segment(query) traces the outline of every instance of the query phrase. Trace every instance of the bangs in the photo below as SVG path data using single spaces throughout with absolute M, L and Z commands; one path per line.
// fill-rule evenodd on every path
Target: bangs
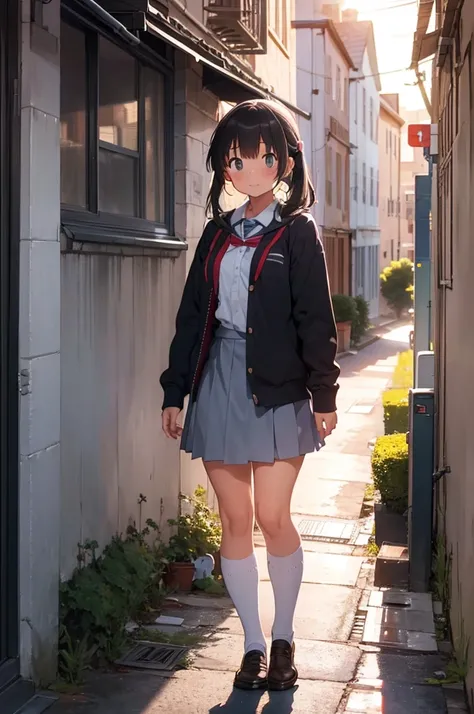
M 280 179 L 284 172 L 288 161 L 288 146 L 283 127 L 273 113 L 266 108 L 257 105 L 245 106 L 238 107 L 229 113 L 227 121 L 223 121 L 216 132 L 213 143 L 212 157 L 213 169 L 221 172 L 226 169 L 230 152 L 238 150 L 242 158 L 256 158 L 260 150 L 260 145 L 263 141 L 267 153 L 273 152 L 277 157 Z

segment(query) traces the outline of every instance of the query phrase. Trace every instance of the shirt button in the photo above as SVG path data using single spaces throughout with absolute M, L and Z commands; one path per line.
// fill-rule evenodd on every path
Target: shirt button
M 256 406 L 258 403 L 258 399 L 256 395 L 254 394 L 253 393 L 252 397 L 255 404 Z
M 253 332 L 253 328 L 249 327 L 248 330 L 248 334 L 252 334 Z
M 254 285 L 250 285 L 249 287 L 249 291 L 252 292 L 254 291 L 255 287 Z
M 252 374 L 253 372 L 253 370 L 250 366 L 247 371 L 248 371 L 249 374 Z

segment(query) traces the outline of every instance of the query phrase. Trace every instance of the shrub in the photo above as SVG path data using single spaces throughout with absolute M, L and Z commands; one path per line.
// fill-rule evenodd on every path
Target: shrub
M 392 261 L 391 265 L 385 268 L 380 276 L 381 280 L 381 293 L 389 305 L 395 312 L 398 318 L 405 309 L 411 306 L 412 300 L 412 294 L 409 290 L 413 284 L 413 263 L 409 260 L 404 258 L 398 261 Z
M 356 302 L 353 297 L 346 295 L 332 295 L 332 301 L 336 323 L 349 322 L 354 323 L 358 317 L 357 307 Z
M 414 358 L 412 350 L 408 350 L 399 354 L 396 367 L 393 374 L 392 383 L 392 388 L 397 389 L 409 389 L 413 387 L 414 376 L 413 373 L 413 360 Z
M 384 430 L 385 434 L 390 434 L 401 433 L 405 435 L 408 430 L 408 406 L 409 402 L 407 389 L 390 389 L 385 391 L 382 398 L 384 414 Z
M 380 493 L 382 503 L 396 512 L 404 513 L 408 506 L 408 447 L 405 434 L 392 434 L 379 437 L 376 442 L 372 455 L 372 472 L 375 486 Z
M 352 321 L 351 336 L 352 341 L 357 345 L 365 334 L 369 326 L 369 303 L 361 296 L 357 296 L 355 300 L 357 315 L 356 319 Z
M 177 518 L 168 520 L 168 524 L 176 529 L 175 534 L 171 536 L 169 543 L 165 550 L 165 556 L 169 561 L 178 562 L 191 562 L 201 556 L 217 552 L 220 546 L 222 530 L 219 516 L 212 511 L 207 504 L 205 489 L 199 485 L 192 497 L 180 495 L 181 502 L 189 505 L 192 509 L 190 513 L 182 514 Z

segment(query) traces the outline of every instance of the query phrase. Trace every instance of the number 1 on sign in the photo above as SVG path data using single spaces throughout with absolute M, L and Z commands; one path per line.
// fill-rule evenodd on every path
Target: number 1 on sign
M 417 132 L 417 134 L 420 144 L 422 143 L 423 139 L 423 133 L 421 130 Z

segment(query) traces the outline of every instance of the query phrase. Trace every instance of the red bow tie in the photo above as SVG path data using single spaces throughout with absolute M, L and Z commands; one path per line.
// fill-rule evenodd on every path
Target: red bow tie
M 261 240 L 262 236 L 255 236 L 244 240 L 235 235 L 231 235 L 230 240 L 230 244 L 235 247 L 249 247 L 254 248 L 258 246 Z

